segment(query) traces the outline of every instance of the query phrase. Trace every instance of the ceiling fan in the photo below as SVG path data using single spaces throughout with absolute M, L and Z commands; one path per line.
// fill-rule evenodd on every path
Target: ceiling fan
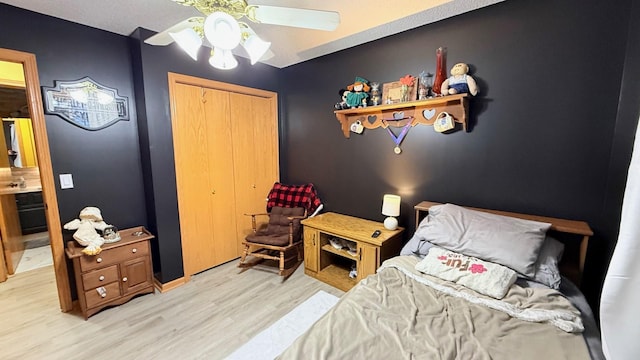
M 212 47 L 211 56 L 208 62 L 214 67 L 220 69 L 234 69 L 238 63 L 231 51 L 240 44 L 249 56 L 252 65 L 262 59 L 268 59 L 274 55 L 269 49 L 271 43 L 260 39 L 247 23 L 241 20 L 247 19 L 256 23 L 260 23 L 329 31 L 335 30 L 340 22 L 340 17 L 338 12 L 262 5 L 249 5 L 246 0 L 171 0 L 185 6 L 192 6 L 204 15 L 189 18 L 145 40 L 146 44 L 164 46 L 176 41 L 194 60 L 197 60 L 198 51 L 205 41 Z

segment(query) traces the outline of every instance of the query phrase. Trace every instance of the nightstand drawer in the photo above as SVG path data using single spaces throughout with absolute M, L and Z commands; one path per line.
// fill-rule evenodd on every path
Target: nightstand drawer
M 120 282 L 112 282 L 114 283 L 107 284 L 101 287 L 97 287 L 85 292 L 85 296 L 87 307 L 91 308 L 104 302 L 108 302 L 121 296 L 120 289 Z M 104 290 L 102 294 L 97 290 L 101 288 Z
M 118 271 L 117 265 L 113 265 L 108 267 L 99 269 L 90 272 L 82 275 L 83 285 L 85 291 L 94 289 L 97 287 L 103 286 L 112 282 L 119 280 Z
M 104 250 L 100 254 L 93 256 L 82 256 L 80 259 L 80 263 L 81 271 L 84 272 L 106 266 L 116 264 L 124 260 L 129 258 L 133 255 L 140 256 L 149 254 L 149 248 L 147 240 L 123 246 Z

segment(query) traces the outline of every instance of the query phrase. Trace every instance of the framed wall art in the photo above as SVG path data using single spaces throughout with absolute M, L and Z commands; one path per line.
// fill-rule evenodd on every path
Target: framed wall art
M 98 83 L 88 77 L 73 81 L 54 81 L 54 87 L 42 87 L 45 113 L 58 116 L 77 126 L 87 130 L 99 130 L 114 124 L 121 120 L 130 121 L 129 113 L 128 98 L 119 95 L 117 90 Z
M 402 85 L 401 81 L 393 81 L 395 82 L 384 83 L 382 91 L 382 104 L 394 104 L 402 102 Z M 412 101 L 417 99 L 417 91 L 418 87 L 415 83 L 413 86 L 409 88 L 409 100 L 407 101 Z

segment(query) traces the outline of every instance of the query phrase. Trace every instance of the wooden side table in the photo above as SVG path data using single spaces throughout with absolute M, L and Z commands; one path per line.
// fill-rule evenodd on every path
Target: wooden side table
M 304 227 L 304 252 L 305 274 L 318 279 L 344 291 L 351 289 L 357 282 L 374 273 L 383 261 L 391 257 L 398 255 L 402 245 L 402 227 L 392 231 L 385 229 L 382 223 L 372 221 L 336 213 L 328 212 L 301 221 Z M 328 240 L 332 238 L 337 238 L 354 244 L 355 254 L 350 253 L 345 249 L 335 249 Z M 349 275 L 353 266 L 357 271 L 357 276 L 353 279 Z M 371 236 L 375 230 L 380 230 L 381 234 L 375 238 Z
M 83 248 L 74 241 L 67 242 L 66 255 L 73 260 L 75 277 L 79 303 L 85 319 L 108 306 L 119 305 L 128 301 L 136 295 L 154 292 L 152 273 L 152 264 L 150 246 L 150 240 L 155 237 L 142 226 L 118 231 L 122 239 L 117 242 L 103 245 L 101 254 L 93 256 L 86 255 L 82 252 Z

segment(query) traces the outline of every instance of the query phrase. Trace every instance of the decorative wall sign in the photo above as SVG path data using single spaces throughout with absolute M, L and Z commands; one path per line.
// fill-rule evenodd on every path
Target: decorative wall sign
M 42 87 L 45 113 L 59 116 L 75 125 L 88 130 L 99 130 L 112 125 L 121 120 L 129 121 L 128 98 L 118 95 L 117 90 L 100 84 L 88 77 L 73 81 L 54 81 L 55 87 Z

